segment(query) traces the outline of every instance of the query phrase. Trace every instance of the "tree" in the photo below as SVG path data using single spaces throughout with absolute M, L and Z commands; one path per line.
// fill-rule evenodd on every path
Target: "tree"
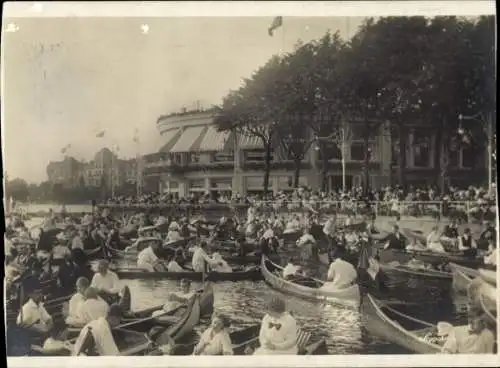
M 12 197 L 14 200 L 23 202 L 27 200 L 29 196 L 29 191 L 27 182 L 24 179 L 16 178 L 5 183 L 5 197 L 8 198 Z

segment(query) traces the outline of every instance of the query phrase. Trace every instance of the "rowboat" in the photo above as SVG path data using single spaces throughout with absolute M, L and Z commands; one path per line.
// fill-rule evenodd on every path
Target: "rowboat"
M 398 345 L 414 353 L 427 354 L 436 354 L 441 352 L 441 346 L 436 343 L 424 340 L 424 338 L 427 333 L 437 330 L 437 326 L 404 314 L 395 310 L 376 299 L 372 295 L 368 294 L 363 298 L 361 305 L 362 316 L 364 324 L 368 331 L 390 342 Z
M 121 356 L 143 355 L 151 346 L 151 341 L 145 334 L 122 328 L 112 329 L 113 337 Z M 61 349 L 61 350 L 49 353 L 43 350 L 42 346 L 33 344 L 35 345 L 31 345 L 31 351 L 27 354 L 33 356 L 69 356 L 72 352 L 67 349 Z
M 380 264 L 380 267 L 384 272 L 398 276 L 415 277 L 420 278 L 442 280 L 452 280 L 452 273 L 432 269 L 424 268 L 416 268 L 405 265 L 397 264 Z
M 138 268 L 117 268 L 113 270 L 120 279 L 172 279 L 174 280 L 187 279 L 195 281 L 202 281 L 204 276 L 206 281 L 241 281 L 246 280 L 255 281 L 262 280 L 261 272 L 257 266 L 251 266 L 228 273 L 216 272 L 206 272 L 208 273 L 190 271 L 180 272 L 157 271 L 151 272 L 147 270 Z
M 256 324 L 230 332 L 230 336 L 234 355 L 251 355 L 259 346 L 259 339 L 260 325 Z M 303 330 L 299 329 L 297 340 L 297 345 L 299 349 L 299 355 L 326 355 L 328 354 L 326 342 L 323 338 L 311 343 L 311 333 Z M 197 341 L 184 344 L 182 342 L 176 345 L 171 352 L 171 355 L 191 355 L 197 343 Z
M 283 292 L 295 295 L 308 299 L 325 302 L 328 302 L 356 308 L 360 302 L 360 297 L 359 286 L 356 284 L 344 289 L 335 291 L 331 290 L 322 290 L 321 288 L 326 282 L 311 278 L 304 278 L 310 286 L 302 285 L 286 280 L 281 276 L 284 268 L 274 263 L 267 257 L 263 255 L 261 263 L 261 271 L 265 281 L 273 287 Z
M 456 263 L 450 263 L 449 265 L 452 271 L 452 276 L 453 280 L 452 283 L 453 289 L 457 292 L 466 292 L 469 285 L 473 278 L 477 277 L 479 273 L 478 270 L 473 269 L 455 264 Z
M 452 263 L 472 268 L 478 268 L 483 266 L 483 261 L 478 258 L 473 258 L 465 256 L 461 253 L 440 253 L 429 251 L 410 250 L 388 249 L 379 249 L 378 254 L 382 263 L 388 263 L 392 261 L 397 261 L 402 264 L 406 263 L 413 258 L 415 258 L 427 264 L 437 265 L 441 264 Z

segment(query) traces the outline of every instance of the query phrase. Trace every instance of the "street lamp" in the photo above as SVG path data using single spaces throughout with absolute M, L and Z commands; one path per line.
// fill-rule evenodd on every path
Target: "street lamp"
M 472 116 L 465 116 L 461 114 L 457 117 L 459 118 L 459 123 L 458 134 L 462 136 L 466 135 L 465 134 L 465 130 L 462 126 L 462 121 L 467 120 L 472 120 L 481 123 L 483 130 L 486 134 L 487 138 L 488 165 L 488 185 L 489 193 L 491 193 L 493 180 L 492 174 L 493 168 L 493 158 L 492 135 L 492 120 L 485 121 L 478 118 L 481 113 L 478 113 Z

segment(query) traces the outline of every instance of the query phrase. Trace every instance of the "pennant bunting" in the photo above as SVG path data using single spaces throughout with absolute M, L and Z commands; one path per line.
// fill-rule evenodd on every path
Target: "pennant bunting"
M 96 137 L 100 138 L 104 137 L 105 133 L 105 130 L 103 130 L 99 132 L 96 134 Z
M 268 29 L 268 35 L 272 37 L 274 33 L 274 31 L 283 25 L 283 18 L 282 16 L 278 16 L 277 18 L 276 16 Z

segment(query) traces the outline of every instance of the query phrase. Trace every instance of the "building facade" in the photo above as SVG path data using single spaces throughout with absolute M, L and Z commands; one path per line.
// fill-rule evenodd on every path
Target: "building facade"
M 191 193 L 215 191 L 226 194 L 237 192 L 241 194 L 262 192 L 265 152 L 259 139 L 255 137 L 241 136 L 233 132 L 218 132 L 213 123 L 213 113 L 209 111 L 193 111 L 159 117 L 157 127 L 164 143 L 160 151 L 144 157 L 144 178 L 155 191 L 168 192 L 182 197 Z M 404 170 L 407 183 L 416 185 L 434 184 L 439 174 L 439 167 L 436 163 L 437 139 L 432 127 L 419 124 L 408 130 Z M 398 145 L 389 124 L 377 124 L 376 131 L 369 140 L 369 157 L 368 169 L 370 186 L 375 188 L 392 184 L 398 174 Z M 350 123 L 345 126 L 349 133 L 344 145 L 345 179 L 347 188 L 363 184 L 365 161 L 365 143 L 362 131 L 362 124 Z M 477 153 L 473 155 L 464 148 L 450 155 L 449 173 L 453 183 L 462 184 L 474 177 L 485 177 L 485 158 Z M 293 160 L 279 144 L 273 146 L 269 188 L 275 192 L 292 190 L 296 165 Z M 317 145 L 313 143 L 301 162 L 299 184 L 317 188 L 322 185 L 324 173 L 323 165 L 325 161 Z M 335 146 L 328 156 L 326 172 L 328 190 L 337 190 L 343 187 L 342 153 Z
M 65 157 L 62 161 L 54 162 L 49 163 L 46 169 L 47 176 L 49 181 L 54 184 L 60 184 L 64 187 L 72 187 L 77 186 L 80 182 L 80 177 L 84 164 L 72 157 Z

